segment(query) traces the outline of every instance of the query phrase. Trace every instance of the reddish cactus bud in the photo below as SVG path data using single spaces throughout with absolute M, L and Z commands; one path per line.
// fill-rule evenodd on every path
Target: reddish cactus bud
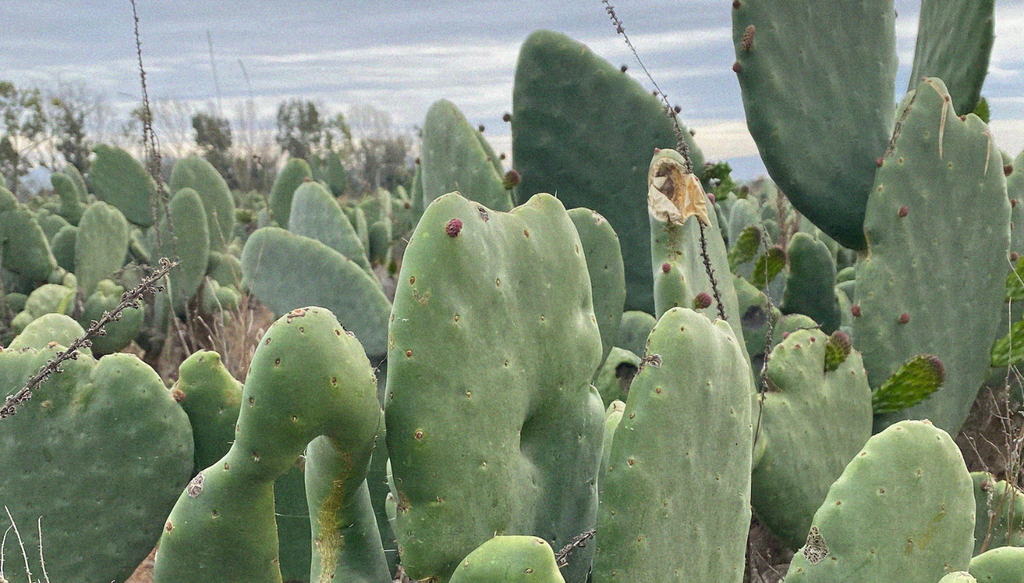
M 520 174 L 514 169 L 509 169 L 503 178 L 503 185 L 506 190 L 510 190 L 519 184 L 521 180 Z
M 503 122 L 507 122 L 505 123 L 511 122 L 512 118 L 511 114 L 507 112 L 506 111 L 502 117 Z
M 899 217 L 902 218 L 907 216 L 909 211 L 908 207 L 905 205 L 899 209 L 898 214 Z
M 671 265 L 667 262 L 665 262 L 661 267 L 662 271 L 665 273 L 669 273 L 671 269 Z
M 1005 177 L 1006 176 L 1008 176 L 1012 174 L 1014 169 L 1012 165 L 1008 164 L 1004 165 L 1003 169 Z
M 694 299 L 693 305 L 695 309 L 702 309 L 710 307 L 712 303 L 712 298 L 709 294 L 705 292 L 700 292 Z
M 1011 261 L 1012 262 L 1016 263 L 1020 257 L 1019 253 L 1014 251 L 1010 253 L 1009 257 Z
M 909 322 L 910 318 L 909 314 L 904 312 L 899 316 L 898 321 L 901 324 L 905 324 Z
M 732 65 L 732 69 L 734 73 L 739 73 L 742 71 L 742 67 L 740 63 L 737 61 Z
M 861 315 L 861 309 L 859 305 L 855 304 L 851 306 L 851 312 L 854 317 L 860 317 Z
M 453 238 L 458 236 L 461 231 L 462 227 L 462 221 L 457 218 L 453 218 L 448 222 L 446 226 L 445 231 L 448 236 Z
M 883 164 L 883 159 L 882 157 L 878 157 L 876 161 L 876 165 L 877 167 L 881 167 Z
M 485 126 L 482 124 L 481 123 L 478 127 L 478 131 L 482 134 L 485 130 Z
M 620 66 L 620 70 L 623 74 L 624 73 L 628 70 L 628 66 L 624 64 Z

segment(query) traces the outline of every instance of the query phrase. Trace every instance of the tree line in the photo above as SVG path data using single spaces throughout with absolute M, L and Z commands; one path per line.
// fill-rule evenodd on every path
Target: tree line
M 153 127 L 160 140 L 161 152 L 168 162 L 162 166 L 169 171 L 174 160 L 195 152 L 205 158 L 220 172 L 233 190 L 268 192 L 283 158 L 319 159 L 332 152 L 339 156 L 348 176 L 346 193 L 356 196 L 382 187 L 390 190 L 400 185 L 410 187 L 418 141 L 414 132 L 396 127 L 388 113 L 365 104 L 349 107 L 347 114 L 332 111 L 321 102 L 291 97 L 278 103 L 273 129 L 259 114 L 252 98 L 237 106 L 233 120 L 211 104 L 204 109 L 179 100 L 157 99 L 151 105 Z M 53 87 L 20 86 L 0 79 L 0 170 L 10 191 L 25 194 L 24 177 L 37 166 L 57 171 L 68 164 L 87 174 L 91 149 L 98 143 L 111 143 L 133 151 L 141 151 L 143 112 L 141 105 L 128 113 L 126 119 L 119 119 L 105 97 L 80 83 L 59 82 Z

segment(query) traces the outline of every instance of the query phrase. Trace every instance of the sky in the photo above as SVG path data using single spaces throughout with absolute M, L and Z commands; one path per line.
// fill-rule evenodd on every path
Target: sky
M 365 104 L 389 113 L 397 127 L 408 130 L 421 123 L 431 103 L 444 97 L 455 103 L 473 124 L 484 124 L 486 136 L 498 152 L 511 152 L 510 129 L 500 118 L 511 109 L 512 82 L 520 43 L 534 30 L 544 28 L 569 34 L 615 65 L 624 64 L 645 87 L 653 88 L 597 0 L 464 0 L 443 2 L 431 0 L 311 0 L 300 2 L 237 0 L 137 0 L 143 55 L 150 97 L 178 102 L 220 113 L 235 120 L 238 107 L 251 97 L 264 129 L 272 130 L 277 104 L 291 97 L 318 100 L 331 112 L 348 112 Z M 730 0 L 622 0 L 613 4 L 643 62 L 690 127 L 708 160 L 729 160 L 737 177 L 748 180 L 764 172 L 745 124 L 739 87 L 732 69 Z M 102 95 L 122 118 L 138 103 L 140 93 L 130 0 L 0 0 L 0 78 L 25 86 L 52 86 L 59 82 L 79 83 Z M 995 143 L 1014 157 L 1024 146 L 1024 52 L 1019 49 L 1024 33 L 1024 0 L 996 0 L 996 44 L 983 93 L 990 103 Z M 907 86 L 918 20 L 918 1 L 896 0 L 899 68 L 896 102 Z

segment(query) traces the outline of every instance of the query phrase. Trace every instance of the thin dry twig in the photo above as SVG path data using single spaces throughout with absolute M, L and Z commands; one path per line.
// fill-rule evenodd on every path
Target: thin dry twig
M 8 507 L 4 506 L 7 515 L 11 523 L 11 527 L 15 534 L 25 562 L 25 568 L 29 583 L 33 583 L 32 579 L 31 570 L 22 538 Z M 6 532 L 4 537 L 6 540 Z
M 576 548 L 585 548 L 587 540 L 592 539 L 596 533 L 596 529 L 590 529 L 580 534 L 575 537 L 556 554 L 556 562 L 559 568 L 565 568 L 568 564 L 568 557 Z
M 160 268 L 147 276 L 134 288 L 124 293 L 118 306 L 111 311 L 106 311 L 98 321 L 93 321 L 83 336 L 74 340 L 68 348 L 50 360 L 17 392 L 6 397 L 4 405 L 0 409 L 0 419 L 12 416 L 16 413 L 18 406 L 31 399 L 33 391 L 52 374 L 62 372 L 59 365 L 68 360 L 77 360 L 80 349 L 91 346 L 91 338 L 106 334 L 104 328 L 107 324 L 120 319 L 123 311 L 128 308 L 140 308 L 143 295 L 164 289 L 157 282 L 171 271 L 179 263 L 165 258 L 160 258 Z

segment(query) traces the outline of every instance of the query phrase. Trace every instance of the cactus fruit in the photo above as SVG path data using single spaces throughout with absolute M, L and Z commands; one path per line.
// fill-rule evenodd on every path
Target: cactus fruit
M 325 434 L 348 458 L 351 480 L 340 490 L 363 481 L 357 475 L 365 474 L 381 414 L 376 395 L 376 381 L 360 344 L 341 327 L 330 311 L 314 307 L 294 310 L 274 322 L 256 349 L 245 384 L 235 440 L 225 457 L 198 474 L 181 494 L 165 525 L 154 570 L 155 582 L 223 581 L 280 582 L 273 485 L 275 478 L 292 466 L 312 438 Z M 310 579 L 321 580 L 316 572 Z
M 651 332 L 645 364 L 634 380 L 614 439 L 601 492 L 593 573 L 593 583 L 616 581 L 714 581 L 741 582 L 750 516 L 750 471 L 752 442 L 750 400 L 752 378 L 747 361 L 729 325 L 721 320 L 712 323 L 706 316 L 685 308 L 673 308 L 665 313 Z
M 113 354 L 96 361 L 84 354 L 61 365 L 63 372 L 53 375 L 34 391 L 34 398 L 20 407 L 16 415 L 0 421 L 0 493 L 18 528 L 26 550 L 25 563 L 13 532 L 3 541 L 4 577 L 24 582 L 26 562 L 34 575 L 47 574 L 52 581 L 124 581 L 157 543 L 167 513 L 189 478 L 192 462 L 192 441 L 188 420 L 154 371 L 131 354 Z M 0 394 L 10 394 L 18 389 L 63 347 L 55 343 L 41 348 L 6 349 L 0 352 Z M 45 557 L 45 568 L 37 562 L 40 543 Z M 81 328 L 67 316 L 59 316 L 69 326 Z M 2 516 L 0 529 L 7 530 L 7 515 Z
M 892 1 L 841 3 L 824 0 L 787 4 L 761 0 L 744 0 L 733 3 L 733 37 L 747 125 L 771 177 L 795 207 L 823 231 L 847 247 L 861 249 L 866 245 L 862 228 L 867 200 L 876 168 L 875 161 L 884 152 L 892 127 L 896 66 L 894 9 Z M 828 82 L 822 82 L 823 71 Z
M 390 312 L 390 304 L 381 289 L 380 283 L 354 262 L 318 241 L 294 234 L 279 228 L 268 227 L 256 231 L 247 241 L 241 257 L 243 284 L 264 304 L 277 313 L 285 313 L 300 305 L 322 305 L 331 310 L 349 331 L 358 336 L 370 358 L 382 357 L 387 351 L 387 319 Z
M 233 238 L 232 230 L 235 220 L 235 208 L 234 199 L 226 182 L 209 161 L 194 154 L 180 160 L 175 164 L 170 177 L 170 191 L 176 193 L 185 188 L 191 188 L 197 193 L 204 209 L 204 218 L 207 220 L 210 250 L 223 251 Z
M 603 347 L 602 364 L 612 349 L 622 316 L 626 292 L 625 287 L 623 262 L 618 237 L 606 219 L 598 213 L 584 208 L 576 208 L 568 211 L 568 215 L 573 222 L 579 236 L 587 263 L 591 283 L 595 314 L 597 318 Z
M 496 536 L 483 544 L 464 558 L 450 579 L 451 583 L 564 583 L 553 551 L 545 540 L 532 536 Z
M 128 221 L 141 227 L 152 227 L 156 221 L 155 207 L 157 196 L 157 189 L 154 180 L 140 162 L 124 149 L 101 144 L 93 149 L 95 156 L 90 166 L 89 175 L 90 190 L 99 200 L 110 204 L 118 209 Z
M 541 30 L 532 33 L 522 44 L 515 72 L 512 119 L 513 158 L 522 180 L 516 189 L 518 202 L 538 192 L 556 193 L 566 207 L 587 207 L 605 215 L 620 238 L 625 269 L 627 290 L 626 309 L 653 312 L 650 243 L 651 236 L 647 210 L 641 202 L 647 189 L 645 175 L 653 149 L 678 147 L 674 127 L 661 102 L 632 78 L 582 44 L 559 33 Z M 692 166 L 699 174 L 704 166 L 703 157 L 685 126 L 681 136 L 687 141 Z
M 422 162 L 424 200 L 426 204 L 448 192 L 459 191 L 469 198 L 489 208 L 499 211 L 507 211 L 513 206 L 510 194 L 503 184 L 503 172 L 490 147 L 484 147 L 483 135 L 470 125 L 460 110 L 450 101 L 443 99 L 432 104 L 427 113 L 423 128 Z
M 973 547 L 975 507 L 972 483 L 960 452 L 948 434 L 927 421 L 901 421 L 872 436 L 831 487 L 824 502 L 815 514 L 806 544 L 794 557 L 786 578 L 787 583 L 807 583 L 848 580 L 879 582 L 900 581 L 925 583 L 938 580 L 948 573 L 967 569 Z
M 978 583 L 1017 583 L 1024 580 L 1024 547 L 1002 547 L 987 551 L 971 559 L 968 570 Z
M 850 351 L 847 338 L 846 350 L 841 361 L 837 358 L 843 351 L 835 348 L 843 343 L 815 329 L 794 331 L 772 350 L 767 369 L 768 391 L 754 397 L 753 410 L 756 437 L 764 451 L 752 472 L 751 500 L 758 517 L 793 550 L 804 543 L 815 512 L 825 499 L 828 489 L 871 436 L 872 422 L 871 394 L 859 353 Z
M 981 88 L 987 73 L 994 40 L 994 16 L 995 0 L 922 0 L 921 5 L 915 52 L 908 91 L 913 90 L 921 79 L 929 77 L 941 78 L 949 90 L 954 110 L 960 112 L 973 112 L 979 104 Z
M 876 417 L 876 428 L 904 418 L 928 418 L 939 427 L 956 434 L 966 418 L 989 367 L 991 342 L 996 337 L 1004 298 L 1005 265 L 1009 241 L 1009 205 L 1001 157 L 986 126 L 975 116 L 957 117 L 950 104 L 950 97 L 939 79 L 927 79 L 903 100 L 894 140 L 884 156 L 867 209 L 865 228 L 870 254 L 856 265 L 856 296 L 861 316 L 854 319 L 853 345 L 862 352 L 871 387 L 878 388 L 907 360 L 919 354 L 934 354 L 945 366 L 947 378 L 944 388 L 914 407 Z M 907 217 L 900 218 L 896 210 L 905 205 L 911 208 Z M 961 257 L 972 257 L 966 265 Z M 981 224 L 984 228 L 963 228 Z
M 604 418 L 600 394 L 589 384 L 602 355 L 599 330 L 593 310 L 587 265 L 576 229 L 558 199 L 540 194 L 508 213 L 495 212 L 453 193 L 435 199 L 425 211 L 406 250 L 391 319 L 386 402 L 387 437 L 397 509 L 395 528 L 405 570 L 410 577 L 448 579 L 468 553 L 496 534 L 538 536 L 558 548 L 593 527 L 597 509 L 596 480 L 599 468 Z M 582 548 L 571 555 L 565 579 L 579 583 L 586 579 L 590 553 Z M 463 224 L 456 238 L 445 233 L 453 217 Z
M 301 159 L 293 158 L 288 160 L 275 179 L 268 200 L 268 205 L 274 219 L 281 228 L 288 228 L 291 205 L 295 191 L 305 182 L 312 180 L 312 172 L 307 162 Z

